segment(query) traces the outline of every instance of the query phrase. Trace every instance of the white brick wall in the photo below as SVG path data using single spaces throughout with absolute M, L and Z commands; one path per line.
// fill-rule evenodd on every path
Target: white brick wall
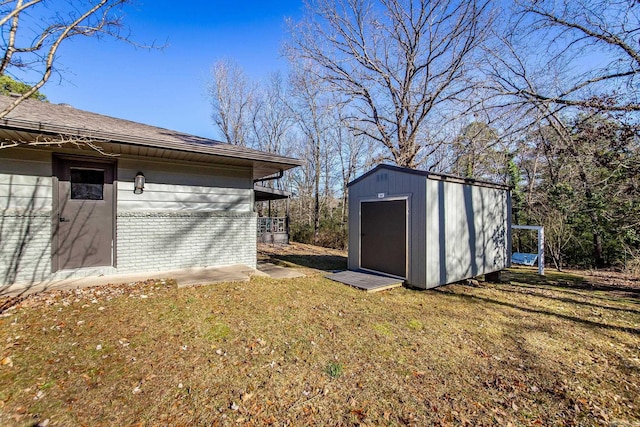
M 111 273 L 155 271 L 202 266 L 220 266 L 242 264 L 256 268 L 256 213 L 222 212 L 173 212 L 155 213 L 120 213 L 117 218 L 117 269 Z M 58 277 L 51 274 L 51 212 L 28 213 L 0 211 L 0 288 L 15 283 L 48 281 Z M 80 269 L 73 277 L 83 275 Z
M 24 282 L 44 281 L 50 277 L 51 269 L 51 212 L 41 211 L 29 212 L 14 210 L 0 211 L 0 286 L 7 286 L 13 283 Z
M 127 212 L 117 214 L 117 272 L 156 271 L 180 268 L 242 264 L 256 268 L 256 214 L 251 212 Z

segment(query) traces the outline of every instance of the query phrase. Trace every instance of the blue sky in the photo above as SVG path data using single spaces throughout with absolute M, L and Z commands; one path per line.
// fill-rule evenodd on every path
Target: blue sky
M 260 79 L 279 69 L 286 70 L 286 61 L 281 56 L 281 45 L 286 36 L 285 17 L 299 18 L 302 12 L 302 0 L 245 1 L 195 1 L 139 0 L 137 4 L 128 8 L 125 20 L 132 32 L 132 39 L 140 43 L 168 44 L 163 50 L 144 50 L 110 39 L 87 38 L 74 40 L 60 49 L 57 66 L 61 70 L 62 81 L 55 75 L 42 90 L 53 103 L 64 103 L 85 110 L 212 138 L 218 136 L 210 118 L 211 110 L 206 91 L 211 66 L 218 58 L 229 57 L 237 60 L 251 78 Z

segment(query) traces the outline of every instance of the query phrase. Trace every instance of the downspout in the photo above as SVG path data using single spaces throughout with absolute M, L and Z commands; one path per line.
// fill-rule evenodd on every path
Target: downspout
M 253 181 L 254 184 L 260 182 L 272 180 L 277 180 L 283 177 L 284 170 L 280 170 L 276 176 L 272 176 L 254 180 Z M 271 200 L 269 200 L 268 203 L 268 216 L 271 217 Z
M 257 179 L 253 180 L 254 184 L 260 182 L 272 180 L 276 180 L 282 178 L 283 176 L 284 171 L 282 170 L 280 170 L 277 176 L 274 176 Z

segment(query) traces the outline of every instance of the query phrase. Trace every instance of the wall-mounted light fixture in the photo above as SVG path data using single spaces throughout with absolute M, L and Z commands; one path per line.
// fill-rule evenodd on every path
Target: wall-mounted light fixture
M 142 194 L 144 190 L 145 178 L 144 174 L 142 172 L 138 172 L 135 177 L 134 182 L 134 194 Z

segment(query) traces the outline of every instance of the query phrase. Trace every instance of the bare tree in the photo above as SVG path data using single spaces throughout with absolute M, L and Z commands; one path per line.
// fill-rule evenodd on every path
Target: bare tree
M 570 107 L 588 108 L 599 111 L 616 111 L 629 112 L 640 111 L 640 102 L 638 89 L 640 72 L 640 53 L 638 42 L 640 34 L 640 2 L 624 0 L 515 0 L 511 13 L 512 19 L 500 29 L 499 44 L 492 50 L 487 52 L 490 65 L 489 69 L 498 94 L 512 96 L 512 102 L 524 104 L 549 114 Z
M 457 175 L 472 178 L 503 182 L 507 179 L 506 173 L 510 152 L 507 147 L 507 143 L 499 138 L 497 130 L 483 122 L 473 121 L 462 128 L 450 148 L 453 155 L 453 163 L 450 171 Z
M 30 83 L 31 88 L 17 97 L 0 111 L 0 118 L 4 117 L 23 101 L 36 93 L 50 78 L 54 72 L 59 48 L 69 40 L 82 36 L 87 37 L 98 37 L 108 36 L 130 43 L 129 33 L 124 31 L 122 21 L 123 9 L 131 0 L 71 0 L 59 1 L 54 4 L 46 0 L 1 0 L 0 5 L 0 30 L 2 34 L 0 41 L 0 75 L 10 74 L 19 81 L 24 78 L 35 79 Z
M 304 157 L 307 161 L 307 173 L 311 174 L 313 183 L 313 220 L 314 242 L 318 243 L 319 239 L 320 219 L 320 189 L 323 169 L 323 160 L 327 160 L 323 153 L 327 148 L 328 131 L 331 123 L 329 119 L 333 107 L 326 96 L 326 89 L 321 80 L 314 78 L 313 65 L 307 62 L 292 63 L 294 69 L 291 75 L 291 84 L 294 95 L 290 104 L 290 109 L 302 134 Z M 326 175 L 325 180 L 330 179 Z
M 263 85 L 261 90 L 256 91 L 254 104 L 251 112 L 252 146 L 268 152 L 282 154 L 287 148 L 288 137 L 294 124 L 294 118 L 286 102 L 287 92 L 287 85 L 280 73 L 275 73 L 270 75 L 268 79 Z
M 269 75 L 267 79 L 257 86 L 254 95 L 254 101 L 251 105 L 248 113 L 250 121 L 250 128 L 248 144 L 250 147 L 272 153 L 283 154 L 290 153 L 292 148 L 292 140 L 294 136 L 293 129 L 295 121 L 286 101 L 288 94 L 287 82 L 280 73 L 276 72 Z M 285 189 L 285 180 L 278 179 L 266 181 L 261 184 L 270 187 Z M 268 206 L 278 212 L 285 208 L 288 202 L 269 202 Z M 259 214 L 262 215 L 265 203 L 258 203 L 256 207 Z
M 24 139 L 0 140 L 0 150 L 13 147 L 24 146 L 55 146 L 59 147 L 66 146 L 73 146 L 79 148 L 87 148 L 96 152 L 104 156 L 112 157 L 116 157 L 119 155 L 104 151 L 100 144 L 108 141 L 90 137 L 59 134 L 55 136 L 49 136 L 39 135 L 34 138 Z
M 212 119 L 228 143 L 243 146 L 247 146 L 250 127 L 251 110 L 253 107 L 256 88 L 247 78 L 239 64 L 231 59 L 224 59 L 216 62 L 211 69 L 212 81 L 208 89 L 213 110 Z
M 341 201 L 340 221 L 345 227 L 347 220 L 347 197 L 348 191 L 347 186 L 350 181 L 356 178 L 358 174 L 363 172 L 376 164 L 377 151 L 371 139 L 363 135 L 356 135 L 348 129 L 353 128 L 348 122 L 345 109 L 343 105 L 339 104 L 333 111 L 332 118 L 334 125 L 330 129 L 329 149 L 327 151 L 335 160 L 337 164 L 334 168 L 334 174 L 338 175 L 338 179 L 340 183 Z
M 474 0 L 464 1 L 442 0 L 309 0 L 307 17 L 292 28 L 292 41 L 288 54 L 308 59 L 317 65 L 318 77 L 330 83 L 333 90 L 344 98 L 351 106 L 354 118 L 353 129 L 357 134 L 365 135 L 384 145 L 395 163 L 402 166 L 415 167 L 436 150 L 439 142 L 429 138 L 429 120 L 437 117 L 436 110 L 442 111 L 468 95 L 472 86 L 469 78 L 473 55 L 487 34 L 491 19 L 487 0 Z

